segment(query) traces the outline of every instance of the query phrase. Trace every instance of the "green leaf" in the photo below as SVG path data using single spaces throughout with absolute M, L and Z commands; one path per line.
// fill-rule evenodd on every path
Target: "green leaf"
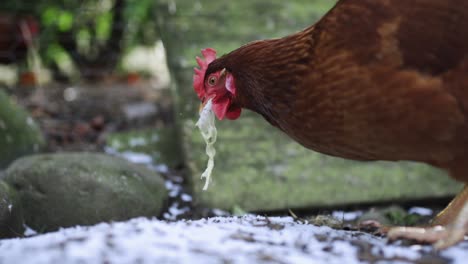
M 98 39 L 103 40 L 107 39 L 109 37 L 111 28 L 112 18 L 112 14 L 109 12 L 103 14 L 96 18 L 96 34 Z
M 62 11 L 58 17 L 58 19 L 57 24 L 60 31 L 65 32 L 71 30 L 71 29 L 73 25 L 74 18 L 72 13 L 67 11 Z
M 91 41 L 92 35 L 88 29 L 87 28 L 83 28 L 79 30 L 77 34 L 77 38 L 78 46 L 80 50 L 89 50 L 89 49 L 91 46 Z
M 47 7 L 43 13 L 42 14 L 41 19 L 44 26 L 50 26 L 54 24 L 55 24 L 59 11 L 56 7 Z

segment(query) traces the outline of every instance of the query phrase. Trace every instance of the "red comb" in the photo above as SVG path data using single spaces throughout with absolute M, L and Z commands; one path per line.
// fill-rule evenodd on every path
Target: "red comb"
M 205 74 L 209 64 L 216 59 L 216 52 L 214 49 L 210 48 L 206 48 L 201 51 L 202 54 L 204 58 L 204 60 L 198 57 L 196 57 L 197 63 L 198 64 L 200 68 L 194 68 L 193 85 L 195 91 L 200 99 L 202 99 L 205 95 L 204 82 Z

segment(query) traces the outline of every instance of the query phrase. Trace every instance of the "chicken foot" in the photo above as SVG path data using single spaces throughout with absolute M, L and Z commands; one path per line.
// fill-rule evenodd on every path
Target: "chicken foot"
M 441 250 L 449 247 L 461 241 L 463 241 L 465 234 L 468 234 L 468 183 L 464 188 L 441 213 L 439 213 L 432 223 L 430 227 L 394 227 L 389 230 L 387 234 L 389 240 L 406 239 L 416 240 L 417 242 L 432 243 L 436 249 Z

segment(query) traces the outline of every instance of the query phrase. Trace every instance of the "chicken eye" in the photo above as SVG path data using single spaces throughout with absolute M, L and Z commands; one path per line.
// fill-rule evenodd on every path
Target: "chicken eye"
M 215 76 L 211 76 L 210 78 L 209 76 L 208 83 L 208 84 L 212 86 L 216 84 L 217 82 L 217 77 Z

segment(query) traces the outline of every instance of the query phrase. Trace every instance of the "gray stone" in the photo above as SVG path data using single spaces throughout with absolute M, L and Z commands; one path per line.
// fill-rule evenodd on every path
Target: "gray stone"
M 19 159 L 12 164 L 6 172 L 4 180 L 16 189 L 23 205 L 24 218 L 27 225 L 39 232 L 56 230 L 61 227 L 66 227 L 78 225 L 90 225 L 101 222 L 118 221 L 140 216 L 159 216 L 165 204 L 167 193 L 163 179 L 155 172 L 149 170 L 142 166 L 133 164 L 120 158 L 101 154 L 89 153 L 60 153 L 56 154 L 35 155 Z
M 19 157 L 29 154 L 37 152 L 44 146 L 44 139 L 38 127 L 26 111 L 13 102 L 1 89 L 0 92 L 0 168 L 4 168 L 14 160 Z
M 274 210 L 278 209 L 348 205 L 364 202 L 403 201 L 453 195 L 461 188 L 461 184 L 454 182 L 443 172 L 426 165 L 406 162 L 394 163 L 383 162 L 363 163 L 326 156 L 303 148 L 257 115 L 245 111 L 237 121 L 217 121 L 218 133 L 217 151 L 212 183 L 207 192 L 201 191 L 204 181 L 200 180 L 201 172 L 206 168 L 205 145 L 193 122 L 197 119 L 199 101 L 192 87 L 193 69 L 196 65 L 195 56 L 201 56 L 200 49 L 208 47 L 215 48 L 220 56 L 250 41 L 267 38 L 284 36 L 297 31 L 311 24 L 332 7 L 335 1 L 325 0 L 276 1 L 264 0 L 214 1 L 203 0 L 199 1 L 179 0 L 176 7 L 170 0 L 161 0 L 157 11 L 160 24 L 161 35 L 167 49 L 169 66 L 175 81 L 173 89 L 175 98 L 178 121 L 181 126 L 182 136 L 194 192 L 194 201 L 209 207 L 215 207 L 227 210 L 237 207 L 250 211 Z
M 21 236 L 24 230 L 23 225 L 22 210 L 19 198 L 14 190 L 5 182 L 0 180 L 0 238 L 7 238 Z

